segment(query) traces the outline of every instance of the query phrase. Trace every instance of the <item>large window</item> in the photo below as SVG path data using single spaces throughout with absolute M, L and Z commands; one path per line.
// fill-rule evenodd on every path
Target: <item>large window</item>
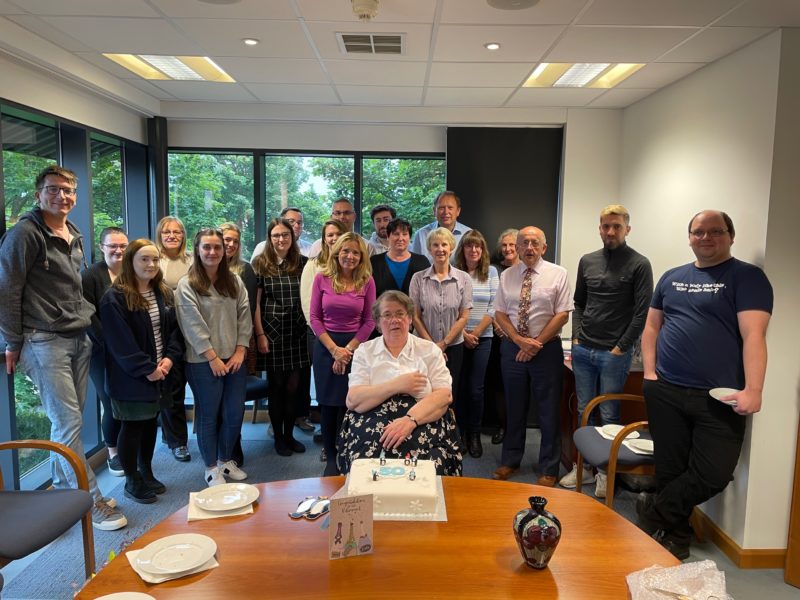
M 91 149 L 91 161 L 93 208 L 94 248 L 100 243 L 100 233 L 104 228 L 112 226 L 125 228 L 125 202 L 123 186 L 122 151 L 120 141 L 97 134 L 92 134 L 90 141 Z
M 395 208 L 398 217 L 404 218 L 412 224 L 414 231 L 434 220 L 432 203 L 437 194 L 445 189 L 446 177 L 445 158 L 420 158 L 364 157 L 362 163 L 362 234 L 368 237 L 374 231 L 369 212 L 375 205 L 386 204 Z
M 242 229 L 242 241 L 241 245 L 243 258 L 248 259 L 255 245 L 254 214 L 253 155 L 179 152 L 170 152 L 168 161 L 169 179 L 169 209 L 171 214 L 180 218 L 186 227 L 188 244 L 191 248 L 196 231 L 204 227 L 215 227 L 225 222 L 235 222 Z
M 354 158 L 350 156 L 343 157 L 329 156 L 301 156 L 267 155 L 265 159 L 265 179 L 266 201 L 265 215 L 267 222 L 279 214 L 283 208 L 292 206 L 302 209 L 304 218 L 304 238 L 309 241 L 317 240 L 320 236 L 322 224 L 330 218 L 332 202 L 338 198 L 343 197 L 354 200 Z

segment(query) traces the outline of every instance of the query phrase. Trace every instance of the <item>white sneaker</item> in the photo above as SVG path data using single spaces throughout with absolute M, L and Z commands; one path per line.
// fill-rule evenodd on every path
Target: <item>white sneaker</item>
M 247 479 L 247 473 L 240 469 L 233 460 L 225 462 L 218 462 L 218 469 L 224 477 L 237 481 L 241 481 Z
M 596 475 L 596 481 L 595 496 L 598 498 L 606 498 L 607 488 L 607 474 L 603 472 L 599 471 Z
M 558 482 L 560 486 L 570 489 L 576 488 L 577 482 L 577 464 L 573 462 L 573 469 Z M 591 481 L 593 477 L 591 469 L 584 466 L 582 478 L 582 485 L 585 485 Z
M 211 487 L 219 485 L 222 485 L 226 483 L 225 479 L 219 467 L 213 467 L 205 469 L 205 480 L 208 486 Z

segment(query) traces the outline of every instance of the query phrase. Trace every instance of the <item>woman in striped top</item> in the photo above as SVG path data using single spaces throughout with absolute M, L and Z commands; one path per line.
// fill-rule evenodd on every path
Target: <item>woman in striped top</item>
M 107 386 L 114 417 L 121 421 L 121 428 L 118 438 L 118 453 L 126 478 L 124 495 L 137 503 L 155 503 L 156 495 L 165 492 L 165 486 L 154 477 L 151 465 L 156 439 L 156 419 L 163 394 L 162 384 L 175 363 L 181 363 L 183 356 L 183 343 L 177 324 L 172 290 L 163 282 L 163 275 L 159 267 L 159 251 L 151 240 L 139 239 L 128 245 L 122 261 L 121 270 L 113 285 L 104 295 L 100 304 L 100 316 L 104 333 L 107 356 Z
M 473 286 L 473 306 L 464 333 L 464 356 L 458 397 L 461 403 L 460 412 L 457 406 L 457 413 L 462 430 L 466 429 L 468 450 L 471 456 L 477 458 L 481 456 L 483 451 L 480 436 L 483 411 L 485 375 L 492 343 L 495 294 L 499 286 L 499 277 L 496 267 L 489 264 L 489 253 L 485 239 L 479 231 L 473 230 L 463 235 L 457 249 L 455 263 L 457 267 L 469 273 Z

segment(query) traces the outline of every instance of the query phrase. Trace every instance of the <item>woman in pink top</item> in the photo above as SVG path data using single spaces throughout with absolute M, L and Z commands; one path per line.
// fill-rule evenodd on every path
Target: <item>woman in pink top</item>
M 331 250 L 325 269 L 315 277 L 312 288 L 310 312 L 312 329 L 317 337 L 314 349 L 313 360 L 317 400 L 321 410 L 321 429 L 327 460 L 324 476 L 337 475 L 338 471 L 336 464 L 336 438 L 342 423 L 346 409 L 345 402 L 348 391 L 348 376 L 353 353 L 359 344 L 367 340 L 375 327 L 371 311 L 376 295 L 367 248 L 362 238 L 354 233 L 346 233 L 340 237 Z

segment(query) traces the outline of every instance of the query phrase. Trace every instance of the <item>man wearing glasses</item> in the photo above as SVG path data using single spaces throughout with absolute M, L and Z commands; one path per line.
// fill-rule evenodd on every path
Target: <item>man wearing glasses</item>
M 38 206 L 22 216 L 19 222 L 7 232 L 0 243 L 0 332 L 5 342 L 5 362 L 8 375 L 12 375 L 18 366 L 36 385 L 45 411 L 51 422 L 51 440 L 68 446 L 84 461 L 94 502 L 92 514 L 94 527 L 103 530 L 117 530 L 128 524 L 126 518 L 114 508 L 115 503 L 101 497 L 93 471 L 87 463 L 81 438 L 83 405 L 86 396 L 92 345 L 86 333 L 94 308 L 83 298 L 80 268 L 85 263 L 82 234 L 67 218 L 77 199 L 77 177 L 69 170 L 53 164 L 38 174 L 35 184 Z M 51 460 L 53 486 L 64 488 L 77 488 L 74 470 L 57 454 Z
M 353 232 L 356 217 L 356 213 L 350 200 L 343 198 L 339 198 L 332 204 L 331 218 L 340 222 L 345 226 L 348 232 Z M 318 238 L 312 245 L 308 254 L 308 258 L 314 258 L 318 256 L 322 248 L 322 239 Z M 364 239 L 366 245 L 370 256 L 374 255 L 375 251 L 367 239 Z
M 707 210 L 694 215 L 689 224 L 689 244 L 696 258 L 694 262 L 666 271 L 655 288 L 642 338 L 644 377 L 643 388 L 654 445 L 657 493 L 639 495 L 636 506 L 640 527 L 655 538 L 679 559 L 688 558 L 692 531 L 688 523 L 693 508 L 722 491 L 732 479 L 744 438 L 747 415 L 760 411 L 767 360 L 766 332 L 773 305 L 773 292 L 767 277 L 759 267 L 733 258 L 731 252 L 735 231 L 731 218 L 724 212 Z M 713 388 L 732 388 L 720 395 Z

